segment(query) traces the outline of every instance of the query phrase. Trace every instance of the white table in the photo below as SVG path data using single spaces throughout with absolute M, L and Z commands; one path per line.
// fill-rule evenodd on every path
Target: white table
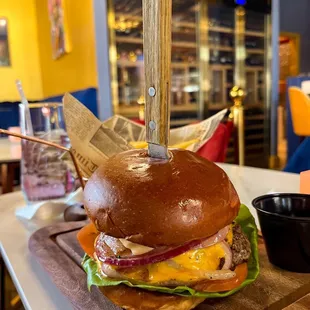
M 52 283 L 47 274 L 35 260 L 31 255 L 28 249 L 28 240 L 30 235 L 19 220 L 17 220 L 14 214 L 14 210 L 24 204 L 23 198 L 21 192 L 18 192 L 0 196 L 0 251 L 11 275 L 26 309 L 39 310 L 53 310 L 51 309 L 63 310 L 72 309 L 69 302 L 58 290 L 56 286 Z M 272 192 L 298 192 L 299 188 L 299 175 L 268 170 L 223 164 L 219 165 L 227 172 L 240 196 L 241 201 L 251 208 L 251 200 L 260 195 Z M 256 214 L 252 207 L 253 214 Z
M 0 163 L 4 163 L 15 162 L 20 161 L 21 157 L 21 146 L 20 142 L 12 142 L 7 138 L 0 138 Z
M 7 193 L 13 191 L 14 171 L 17 166 L 18 168 L 21 157 L 21 146 L 20 142 L 12 142 L 7 138 L 0 138 L 0 157 L 1 173 L 1 177 L 2 189 L 3 193 Z

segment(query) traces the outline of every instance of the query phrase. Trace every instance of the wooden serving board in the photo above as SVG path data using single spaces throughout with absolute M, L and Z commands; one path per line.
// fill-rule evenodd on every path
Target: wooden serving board
M 31 236 L 29 243 L 30 250 L 39 262 L 46 270 L 62 293 L 70 300 L 74 308 L 82 310 L 90 309 L 95 310 L 109 310 L 120 309 L 105 297 L 96 287 L 92 287 L 91 292 L 88 291 L 86 283 L 86 275 L 81 266 L 81 261 L 84 254 L 76 239 L 77 231 L 84 226 L 86 222 L 73 222 L 69 223 L 64 223 L 40 229 Z M 243 289 L 234 295 L 226 298 L 220 299 L 207 300 L 195 308 L 198 310 L 235 310 L 239 309 L 248 310 L 256 310 L 269 309 L 274 310 L 285 309 L 310 309 L 310 274 L 306 274 L 294 273 L 282 270 L 270 264 L 268 260 L 263 240 L 260 237 L 259 242 L 260 268 L 260 274 L 257 281 Z

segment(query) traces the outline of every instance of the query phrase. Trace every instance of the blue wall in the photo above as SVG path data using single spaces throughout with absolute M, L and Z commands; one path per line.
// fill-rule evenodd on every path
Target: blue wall
M 301 44 L 300 67 L 300 72 L 305 73 L 310 72 L 310 0 L 280 0 L 280 31 L 285 32 L 293 32 L 301 34 Z
M 287 32 L 300 33 L 300 73 L 306 73 L 310 72 L 310 20 L 309 16 L 310 12 L 310 0 L 280 0 L 280 31 Z M 288 161 L 296 150 L 300 143 L 300 138 L 294 134 L 292 123 L 288 94 L 286 94 L 287 100 L 286 104 L 287 108 L 287 139 L 288 143 L 287 152 Z M 287 87 L 294 86 L 300 87 L 303 80 L 309 80 L 309 77 L 296 77 L 287 79 Z

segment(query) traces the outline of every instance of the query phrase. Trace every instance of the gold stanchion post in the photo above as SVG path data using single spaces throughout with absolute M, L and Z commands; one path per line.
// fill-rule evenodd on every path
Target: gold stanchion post
M 143 95 L 141 95 L 138 99 L 138 101 L 137 101 L 139 105 L 139 120 L 144 121 L 145 119 L 145 99 Z
M 230 93 L 230 97 L 231 97 L 234 104 L 231 108 L 231 112 L 229 117 L 233 119 L 234 125 L 236 129 L 237 127 L 238 139 L 238 146 L 239 164 L 240 166 L 244 166 L 245 162 L 245 156 L 244 135 L 244 114 L 243 101 L 246 95 L 245 91 L 241 88 L 241 87 L 235 86 L 231 89 Z

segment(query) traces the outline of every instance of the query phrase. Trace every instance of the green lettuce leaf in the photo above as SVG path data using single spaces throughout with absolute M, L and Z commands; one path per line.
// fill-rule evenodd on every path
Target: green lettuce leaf
M 87 275 L 87 281 L 89 290 L 92 285 L 99 286 L 114 286 L 122 284 L 129 285 L 127 286 L 140 288 L 152 291 L 156 291 L 164 293 L 175 294 L 183 296 L 192 296 L 210 298 L 226 297 L 236 292 L 254 281 L 257 277 L 259 273 L 259 266 L 257 242 L 257 228 L 253 217 L 248 209 L 245 205 L 241 205 L 239 213 L 235 221 L 241 226 L 243 231 L 247 236 L 251 243 L 251 249 L 252 251 L 251 256 L 248 262 L 248 272 L 247 279 L 237 288 L 230 291 L 217 293 L 199 292 L 187 286 L 179 286 L 174 288 L 164 287 L 142 283 L 134 284 L 126 280 L 118 280 L 102 277 L 97 270 L 97 265 L 95 261 L 87 255 L 85 255 L 83 260 L 82 265 Z

